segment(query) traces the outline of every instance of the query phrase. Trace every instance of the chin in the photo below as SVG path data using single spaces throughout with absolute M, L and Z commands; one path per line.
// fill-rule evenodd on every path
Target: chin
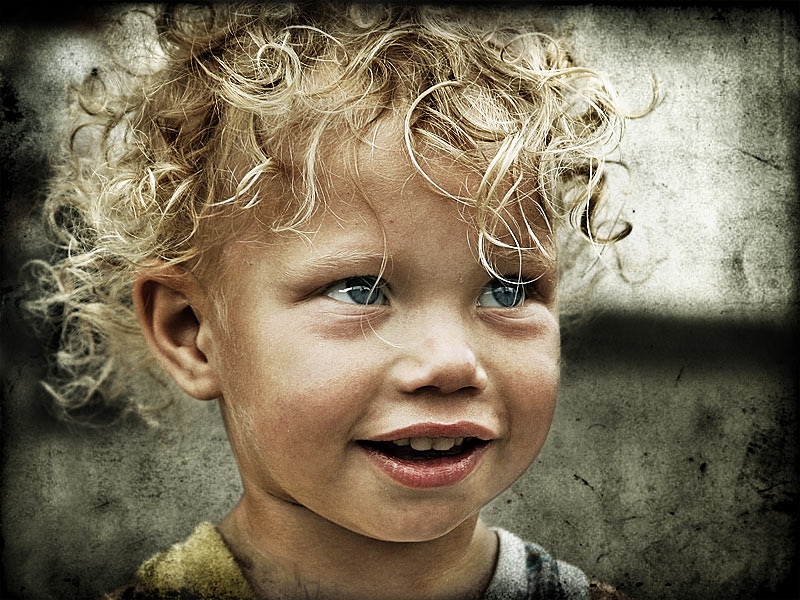
M 479 509 L 472 511 L 454 511 L 452 505 L 443 508 L 423 509 L 411 509 L 393 514 L 385 514 L 371 523 L 363 524 L 355 530 L 363 535 L 382 541 L 398 543 L 412 543 L 432 541 L 443 537 L 462 526 L 474 527 L 477 519 Z

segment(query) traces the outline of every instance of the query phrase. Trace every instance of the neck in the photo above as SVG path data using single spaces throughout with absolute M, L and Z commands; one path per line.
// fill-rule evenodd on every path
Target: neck
M 424 597 L 433 600 L 462 600 L 481 597 L 492 575 L 497 552 L 497 538 L 475 515 L 441 538 L 423 542 L 388 542 L 367 537 L 336 525 L 303 507 L 271 496 L 254 501 L 246 494 L 220 524 L 218 529 L 241 566 L 246 578 L 259 598 L 288 600 L 316 598 L 320 599 L 357 600 L 379 596 L 388 600 L 399 600 Z

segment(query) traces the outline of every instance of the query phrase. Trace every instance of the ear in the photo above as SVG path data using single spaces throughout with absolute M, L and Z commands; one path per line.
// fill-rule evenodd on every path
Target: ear
M 209 323 L 205 321 L 198 307 L 203 306 L 207 294 L 190 274 L 178 268 L 170 269 L 153 268 L 141 270 L 133 286 L 133 300 L 138 319 L 147 342 L 158 361 L 176 383 L 188 394 L 198 399 L 207 400 L 222 396 L 216 371 L 201 347 L 212 340 Z

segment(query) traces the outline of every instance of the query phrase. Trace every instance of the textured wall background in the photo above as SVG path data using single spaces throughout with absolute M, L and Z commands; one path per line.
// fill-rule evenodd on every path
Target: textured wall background
M 484 510 L 486 519 L 537 541 L 594 576 L 617 584 L 639 598 L 792 598 L 800 596 L 797 577 L 797 348 L 798 118 L 800 67 L 797 13 L 777 6 L 748 9 L 575 6 L 548 7 L 543 14 L 569 34 L 584 61 L 608 73 L 631 108 L 647 104 L 652 73 L 658 80 L 663 99 L 652 114 L 630 124 L 620 157 L 631 167 L 614 181 L 635 232 L 589 271 L 586 256 L 566 271 L 563 301 L 564 379 L 554 428 L 544 450 L 526 476 Z M 12 294 L 23 260 L 46 255 L 36 219 L 68 82 L 80 79 L 103 60 L 102 32 L 109 18 L 85 13 L 67 21 L 64 13 L 48 22 L 30 16 L 5 22 L 0 30 L 2 203 L 2 532 L 3 598 L 87 597 L 125 583 L 140 560 L 186 535 L 200 519 L 218 520 L 239 497 L 239 482 L 215 405 L 188 400 L 175 406 L 166 426 L 155 430 L 133 423 L 97 432 L 70 428 L 48 418 L 37 379 L 43 374 L 42 349 L 18 322 Z

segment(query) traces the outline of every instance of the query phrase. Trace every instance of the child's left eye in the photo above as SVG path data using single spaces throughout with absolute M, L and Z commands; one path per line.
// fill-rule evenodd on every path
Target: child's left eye
M 324 290 L 322 294 L 336 300 L 347 303 L 365 305 L 376 305 L 387 304 L 388 300 L 383 290 L 386 283 L 384 280 L 375 276 L 358 276 L 340 280 L 334 283 Z
M 520 283 L 513 283 L 497 279 L 493 279 L 482 289 L 477 301 L 477 306 L 499 308 L 511 308 L 520 306 L 525 303 L 526 295 L 525 285 Z

